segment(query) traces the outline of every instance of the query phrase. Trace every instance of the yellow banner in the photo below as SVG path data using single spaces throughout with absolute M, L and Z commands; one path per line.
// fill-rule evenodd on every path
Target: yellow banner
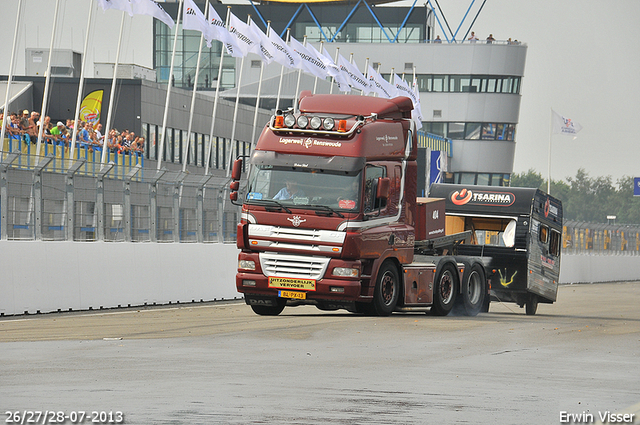
M 81 103 L 79 117 L 81 121 L 87 122 L 91 123 L 94 128 L 96 127 L 100 120 L 101 108 L 103 96 L 103 90 L 95 90 L 85 96 Z

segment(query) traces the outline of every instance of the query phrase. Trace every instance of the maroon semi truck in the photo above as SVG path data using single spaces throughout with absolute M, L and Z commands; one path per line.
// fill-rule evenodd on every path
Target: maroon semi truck
M 239 196 L 239 182 L 243 159 L 234 162 L 231 199 L 235 202 L 242 198 L 241 220 L 237 228 L 237 245 L 240 250 L 236 280 L 237 289 L 256 313 L 262 315 L 277 315 L 287 306 L 311 304 L 322 310 L 346 309 L 353 312 L 384 316 L 396 311 L 425 310 L 437 315 L 446 315 L 454 308 L 470 316 L 488 308 L 488 277 L 481 259 L 451 255 L 452 248 L 472 232 L 445 237 L 444 200 L 417 198 L 417 142 L 415 125 L 411 119 L 412 101 L 406 97 L 387 99 L 349 95 L 313 95 L 303 91 L 299 104 L 299 112 L 277 112 L 263 130 L 252 152 L 246 190 Z

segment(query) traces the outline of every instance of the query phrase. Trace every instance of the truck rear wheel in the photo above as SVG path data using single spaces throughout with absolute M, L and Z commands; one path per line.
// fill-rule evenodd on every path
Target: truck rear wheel
M 538 304 L 538 300 L 537 296 L 532 294 L 527 300 L 525 305 L 525 309 L 526 315 L 535 315 L 537 310 Z
M 400 287 L 398 270 L 392 262 L 387 261 L 380 267 L 376 281 L 373 303 L 373 309 L 378 316 L 388 316 L 394 311 L 399 297 Z
M 448 263 L 443 265 L 436 277 L 434 284 L 433 303 L 431 310 L 432 314 L 440 316 L 446 316 L 450 312 L 454 305 L 458 286 L 458 280 L 456 268 L 450 263 Z
M 465 271 L 463 278 L 461 295 L 464 309 L 464 313 L 468 316 L 475 316 L 482 310 L 486 293 L 486 282 L 483 269 L 479 264 L 475 263 L 469 269 Z

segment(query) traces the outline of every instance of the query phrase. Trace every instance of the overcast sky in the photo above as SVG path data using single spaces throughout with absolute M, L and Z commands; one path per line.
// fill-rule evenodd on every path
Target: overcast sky
M 583 126 L 576 139 L 561 135 L 552 135 L 551 177 L 556 180 L 574 176 L 579 168 L 584 168 L 592 177 L 612 176 L 614 181 L 624 175 L 640 177 L 640 145 L 634 129 L 640 118 L 640 37 L 636 26 L 640 23 L 640 0 L 597 1 L 593 0 L 488 0 L 473 27 L 480 40 L 492 33 L 497 40 L 504 40 L 510 37 L 526 43 L 528 47 L 515 154 L 514 172 L 522 172 L 532 168 L 546 177 L 547 172 L 551 109 L 577 122 Z M 451 27 L 455 30 L 472 0 L 439 0 Z M 482 0 L 477 0 L 460 31 L 466 32 Z

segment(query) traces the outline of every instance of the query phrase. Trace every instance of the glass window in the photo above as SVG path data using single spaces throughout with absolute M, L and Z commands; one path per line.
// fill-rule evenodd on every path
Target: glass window
M 436 92 L 444 92 L 449 90 L 448 77 L 447 75 L 434 75 L 433 80 L 433 91 Z
M 481 173 L 477 174 L 477 185 L 483 185 L 487 186 L 490 185 L 490 174 L 486 173 Z
M 513 81 L 512 77 L 505 77 L 503 80 L 502 88 L 501 92 L 504 93 L 511 93 Z
M 496 124 L 486 123 L 482 125 L 482 134 L 481 138 L 484 140 L 494 140 L 496 137 Z
M 497 79 L 495 78 L 488 78 L 486 92 L 491 93 L 492 93 L 496 92 L 497 84 Z
M 551 230 L 550 234 L 550 238 L 549 253 L 552 255 L 558 256 L 560 252 L 560 247 L 561 235 L 558 231 L 554 230 Z
M 507 136 L 507 129 L 506 124 L 497 124 L 496 127 L 496 139 L 499 140 L 506 140 Z
M 381 200 L 376 198 L 378 179 L 386 176 L 386 167 L 371 166 L 367 166 L 365 170 L 364 197 L 363 204 L 364 208 L 364 212 L 370 212 L 385 206 L 384 204 L 380 203 Z
M 459 179 L 458 183 L 461 184 L 468 184 L 472 185 L 475 184 L 475 177 L 476 177 L 475 173 L 459 173 Z
M 465 138 L 466 139 L 472 140 L 476 140 L 480 139 L 481 127 L 482 125 L 479 123 L 466 123 Z
M 463 123 L 449 123 L 448 126 L 448 132 L 447 137 L 451 139 L 464 139 L 464 132 L 465 124 Z
M 548 226 L 540 224 L 539 229 L 539 241 L 545 244 L 547 243 L 549 236 L 549 230 Z
M 445 137 L 446 131 L 446 123 L 438 122 L 433 122 L 429 123 L 425 123 L 429 133 L 444 137 Z

